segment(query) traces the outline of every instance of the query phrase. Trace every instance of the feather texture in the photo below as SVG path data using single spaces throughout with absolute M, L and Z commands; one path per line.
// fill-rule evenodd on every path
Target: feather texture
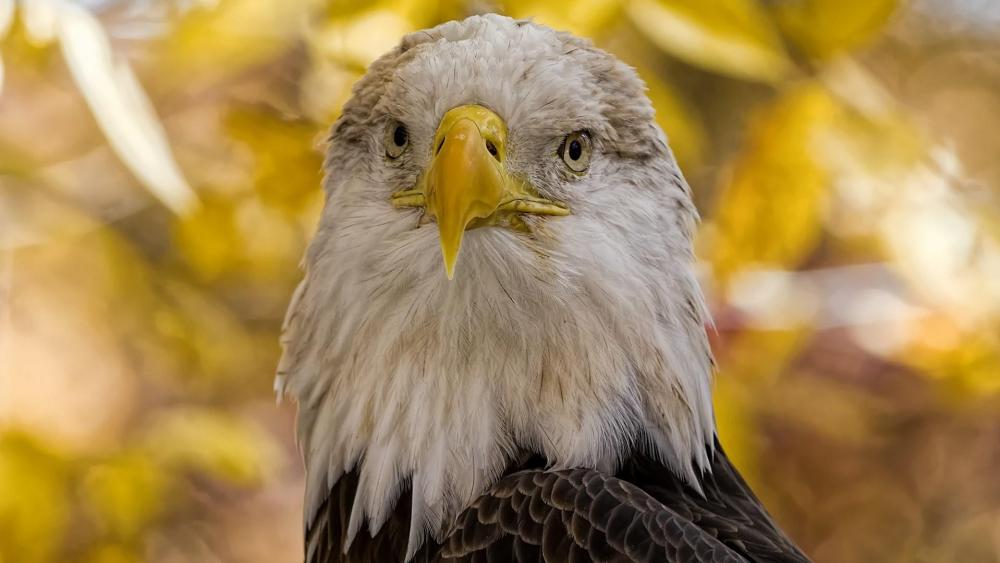
M 703 495 L 648 458 L 641 456 L 628 460 L 616 476 L 589 469 L 545 470 L 536 457 L 515 466 L 461 514 L 442 542 L 424 545 L 412 560 L 420 562 L 456 562 L 581 563 L 588 562 L 739 563 L 744 562 L 805 563 L 809 561 L 780 531 L 719 447 L 702 484 Z M 353 473 L 333 489 L 307 539 L 316 548 L 307 563 L 350 563 L 362 561 L 403 561 L 406 542 L 407 500 L 405 494 L 385 529 L 372 536 L 358 537 L 349 552 L 343 553 L 343 528 L 353 489 L 358 485 Z

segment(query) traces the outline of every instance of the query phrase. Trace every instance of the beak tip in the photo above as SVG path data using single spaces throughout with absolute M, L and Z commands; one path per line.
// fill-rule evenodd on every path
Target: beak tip
M 457 229 L 451 228 L 447 225 L 444 225 L 440 233 L 441 249 L 441 254 L 446 273 L 448 280 L 452 280 L 458 260 L 461 249 L 464 229 Z M 439 224 L 439 229 L 443 226 Z

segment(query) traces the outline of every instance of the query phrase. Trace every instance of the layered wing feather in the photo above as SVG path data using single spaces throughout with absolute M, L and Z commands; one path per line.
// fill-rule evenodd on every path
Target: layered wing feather
M 712 472 L 702 475 L 701 484 L 704 495 L 699 494 L 657 463 L 644 456 L 636 456 L 620 471 L 619 476 L 639 486 L 652 497 L 706 533 L 716 538 L 728 547 L 751 561 L 765 561 L 769 563 L 808 563 L 808 559 L 777 526 L 726 455 L 717 441 L 712 458 Z
M 441 562 L 493 562 L 506 561 L 522 563 L 551 562 L 583 563 L 591 561 L 745 563 L 744 559 L 679 514 L 664 506 L 639 488 L 618 478 L 587 469 L 558 471 L 529 470 L 520 472 L 503 479 L 460 517 L 457 527 L 444 544 L 439 554 Z
M 701 475 L 701 495 L 660 464 L 644 456 L 634 456 L 618 474 L 621 478 L 637 485 L 657 501 L 697 527 L 706 534 L 716 538 L 727 547 L 750 561 L 774 563 L 809 563 L 808 559 L 776 524 L 728 458 L 717 441 L 711 455 L 711 471 Z
M 665 467 L 642 455 L 631 458 L 616 476 L 588 469 L 545 470 L 537 460 L 516 466 L 459 516 L 455 526 L 440 545 L 430 541 L 412 559 L 418 563 L 497 562 L 536 563 L 609 561 L 614 562 L 709 563 L 769 562 L 780 563 L 808 563 L 808 559 L 778 528 L 718 445 L 712 459 L 712 472 L 703 476 L 702 496 Z M 361 531 L 345 555 L 343 549 L 357 478 L 350 472 L 336 484 L 307 533 L 307 563 L 400 562 L 405 555 L 409 524 L 409 496 L 404 494 L 387 524 L 373 536 Z

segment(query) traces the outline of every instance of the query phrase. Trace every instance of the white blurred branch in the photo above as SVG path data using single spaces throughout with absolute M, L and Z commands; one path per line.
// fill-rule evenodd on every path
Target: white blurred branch
M 57 40 L 72 76 L 112 149 L 148 190 L 174 212 L 181 214 L 189 211 L 198 204 L 197 197 L 186 181 L 171 152 L 165 132 L 146 94 L 126 61 L 114 54 L 106 33 L 97 18 L 82 6 L 69 0 L 20 0 L 21 16 L 29 36 L 32 40 L 42 44 Z M 13 9 L 13 0 L 0 0 L 0 24 L 5 2 Z

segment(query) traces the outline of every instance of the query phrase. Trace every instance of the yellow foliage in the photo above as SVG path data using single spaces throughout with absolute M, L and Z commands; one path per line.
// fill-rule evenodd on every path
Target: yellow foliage
M 157 462 L 179 470 L 201 472 L 225 481 L 243 485 L 251 485 L 257 483 L 271 471 L 275 463 L 275 453 L 273 444 L 267 435 L 240 419 L 219 411 L 191 407 L 175 409 L 158 414 L 151 422 L 141 441 L 145 455 Z
M 349 18 L 334 18 L 313 28 L 311 41 L 316 47 L 321 56 L 328 57 L 342 64 L 364 69 L 379 56 L 392 48 L 402 36 L 416 29 L 415 24 L 404 14 L 375 5 L 372 9 L 364 11 Z
M 958 400 L 966 396 L 988 396 L 1000 393 L 1000 329 L 995 326 L 965 334 L 952 318 L 941 315 L 927 318 L 917 325 L 917 334 L 912 345 L 900 355 L 900 361 L 915 367 L 919 372 L 943 380 Z
M 726 343 L 725 354 L 719 358 L 720 365 L 726 366 L 720 377 L 724 378 L 729 377 L 749 385 L 769 386 L 776 384 L 784 367 L 788 365 L 796 354 L 800 353 L 810 334 L 805 330 L 776 330 L 766 331 L 748 330 L 735 334 L 732 340 Z
M 290 46 L 297 38 L 313 0 L 284 0 L 278 3 L 256 0 L 218 0 L 218 2 L 207 2 L 185 13 L 158 50 L 160 60 L 157 65 L 173 71 L 161 77 L 176 80 L 190 80 L 193 73 L 233 73 L 268 60 Z
M 716 416 L 717 431 L 720 441 L 724 446 L 727 455 L 751 484 L 755 484 L 760 477 L 759 447 L 753 410 L 753 398 L 750 394 L 751 390 L 746 383 L 726 374 L 722 374 L 716 378 L 713 390 L 713 400 Z
M 793 69 L 786 55 L 781 39 L 767 15 L 754 0 L 722 0 L 711 2 L 701 2 L 697 0 L 635 0 L 629 4 L 628 12 L 633 23 L 662 50 L 695 65 L 740 78 L 770 82 L 779 80 Z
M 308 204 L 315 192 L 321 178 L 321 143 L 325 143 L 327 125 L 319 125 L 303 120 L 280 119 L 272 113 L 261 109 L 244 108 L 233 112 L 226 118 L 227 129 L 231 137 L 249 148 L 253 157 L 254 185 L 261 202 L 266 206 L 293 213 L 299 212 Z
M 738 334 L 724 349 L 725 355 L 717 359 L 723 368 L 716 377 L 713 392 L 713 399 L 719 436 L 729 456 L 749 481 L 755 484 L 760 477 L 760 452 L 762 445 L 758 436 L 757 419 L 760 415 L 760 407 L 754 395 L 774 386 L 783 368 L 796 353 L 800 352 L 808 335 L 802 331 L 745 331 Z
M 822 437 L 836 441 L 866 445 L 880 445 L 886 438 L 879 432 L 876 423 L 876 415 L 881 414 L 883 404 L 879 399 L 840 381 L 799 373 L 794 377 L 784 378 L 780 383 L 767 388 L 767 394 L 771 400 L 762 402 L 757 406 L 759 414 L 768 415 L 786 421 L 789 425 L 818 437 Z M 814 397 L 822 397 L 823 401 L 815 401 Z
M 120 540 L 134 541 L 153 521 L 162 512 L 170 485 L 168 477 L 161 468 L 156 466 L 153 459 L 135 451 L 127 451 L 117 456 L 94 464 L 85 470 L 83 477 L 81 491 L 95 518 L 105 533 Z M 115 560 L 110 556 L 115 551 L 108 549 L 102 560 Z
M 648 88 L 648 95 L 656 112 L 656 121 L 665 132 L 669 143 L 682 169 L 690 170 L 701 164 L 705 147 L 705 132 L 698 116 L 693 110 L 673 89 L 669 84 L 661 80 L 653 73 L 640 69 L 640 75 L 645 81 Z
M 329 59 L 346 66 L 363 69 L 378 57 L 396 45 L 404 34 L 434 25 L 438 22 L 464 17 L 464 2 L 457 0 L 446 0 L 430 3 L 420 0 L 380 0 L 369 2 L 359 2 L 348 0 L 331 2 L 317 10 L 310 23 L 308 34 L 310 46 L 319 57 Z
M 824 59 L 859 45 L 879 32 L 897 7 L 898 0 L 806 0 L 790 2 L 767 2 L 782 32 L 809 56 Z
M 837 105 L 826 92 L 815 84 L 810 83 L 793 88 L 753 119 L 743 151 L 736 158 L 720 189 L 719 206 L 706 234 L 716 277 L 724 284 L 733 273 L 754 265 L 773 267 L 793 267 L 811 251 L 820 236 L 822 207 L 829 180 L 826 172 L 814 154 L 817 131 L 833 122 L 838 114 Z
M 226 198 L 213 196 L 204 198 L 203 205 L 195 212 L 177 221 L 175 235 L 179 249 L 199 280 L 206 282 L 220 281 L 224 276 L 251 275 L 259 282 L 283 282 L 287 286 L 293 279 L 307 234 L 314 226 L 305 227 L 298 217 L 283 213 L 279 208 L 262 205 L 259 198 Z M 302 199 L 308 203 L 314 201 L 315 193 Z M 317 173 L 315 183 L 320 183 Z M 313 209 L 303 208 L 304 213 Z
M 214 280 L 225 272 L 233 270 L 241 264 L 243 241 L 235 223 L 235 204 L 228 199 L 203 197 L 203 202 L 199 209 L 182 219 L 177 226 L 176 236 L 177 242 L 197 274 L 202 280 Z
M 38 443 L 30 436 L 8 431 L 0 434 L 0 561 L 42 563 L 55 560 L 61 545 L 52 538 L 62 538 L 70 524 L 69 473 L 66 460 Z
M 140 563 L 145 560 L 138 554 L 131 549 L 121 545 L 114 544 L 100 545 L 84 558 L 84 563 Z
M 314 226 L 316 202 L 320 200 L 321 165 L 322 159 L 318 145 L 322 128 L 309 122 L 282 120 L 259 109 L 241 108 L 230 113 L 226 121 L 226 128 L 231 138 L 249 148 L 253 166 L 253 193 L 247 193 L 247 186 L 205 194 L 200 209 L 177 220 L 175 231 L 176 240 L 183 255 L 202 281 L 216 281 L 225 274 L 247 273 L 260 280 L 290 283 L 294 278 L 301 249 Z
M 528 18 L 559 30 L 563 30 L 589 37 L 597 35 L 615 18 L 622 8 L 622 2 L 615 0 L 547 0 L 543 1 L 519 0 L 508 0 L 503 3 L 506 13 L 517 18 Z

